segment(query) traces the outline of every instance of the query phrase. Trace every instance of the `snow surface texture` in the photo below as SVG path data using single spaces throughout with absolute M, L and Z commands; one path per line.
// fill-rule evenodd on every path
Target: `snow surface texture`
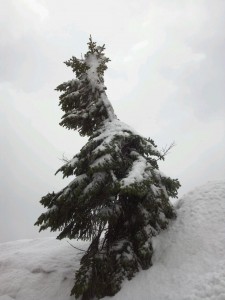
M 225 294 L 225 187 L 225 181 L 215 181 L 198 188 L 189 193 L 177 202 L 177 219 L 171 223 L 170 227 L 152 240 L 155 253 L 153 259 L 153 266 L 148 270 L 139 272 L 133 280 L 124 282 L 122 290 L 113 297 L 107 297 L 103 299 L 124 300 L 203 300 L 225 300 Z M 69 295 L 73 285 L 74 275 L 74 270 L 78 268 L 82 252 L 71 247 L 65 240 L 59 241 L 52 238 L 45 239 L 24 240 L 0 244 L 0 300 L 70 300 L 75 298 Z M 73 241 L 74 246 L 84 249 L 88 248 L 88 243 Z

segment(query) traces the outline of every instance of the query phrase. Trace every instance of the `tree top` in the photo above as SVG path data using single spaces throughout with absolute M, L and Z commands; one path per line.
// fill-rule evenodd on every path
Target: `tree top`
M 105 45 L 101 46 L 97 46 L 96 42 L 92 42 L 92 37 L 90 36 L 88 44 L 88 50 L 83 57 L 79 59 L 73 56 L 73 57 L 64 63 L 68 66 L 71 67 L 77 78 L 66 82 L 65 82 L 56 88 L 57 91 L 63 92 L 60 96 L 60 104 L 62 109 L 65 113 L 62 117 L 60 125 L 72 129 L 78 130 L 81 136 L 91 136 L 93 132 L 100 128 L 106 120 L 113 121 L 116 117 L 113 108 L 106 94 L 105 90 L 107 89 L 104 84 L 104 72 L 107 68 L 107 63 L 111 60 L 104 55 Z

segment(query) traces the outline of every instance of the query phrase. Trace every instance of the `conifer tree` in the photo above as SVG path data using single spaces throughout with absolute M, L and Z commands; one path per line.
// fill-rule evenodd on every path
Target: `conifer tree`
M 104 82 L 104 72 L 107 68 L 106 64 L 110 60 L 104 55 L 105 46 L 97 46 L 90 36 L 87 53 L 80 59 L 73 57 L 64 63 L 76 73 L 76 78 L 59 85 L 56 90 L 60 92 L 60 106 L 64 113 L 60 125 L 69 129 L 78 130 L 81 136 L 88 136 L 88 142 L 72 159 L 64 164 L 57 172 L 62 172 L 64 177 L 72 176 L 73 180 L 62 191 L 50 193 L 43 197 L 40 202 L 48 210 L 37 219 L 36 225 L 40 225 L 40 231 L 49 228 L 53 231 L 61 230 L 58 239 L 68 238 L 73 239 L 90 240 L 90 245 L 87 251 L 81 259 L 80 269 L 76 271 L 75 282 L 71 294 L 84 300 L 113 295 L 120 290 L 122 281 L 126 278 L 130 279 L 141 269 L 148 269 L 152 264 L 151 260 L 153 252 L 151 239 L 168 226 L 168 220 L 175 218 L 175 212 L 169 201 L 169 197 L 176 197 L 179 186 L 179 181 L 163 175 L 159 170 L 157 161 L 165 158 L 151 139 L 143 137 L 118 119 L 115 114 L 112 106 L 107 97 Z

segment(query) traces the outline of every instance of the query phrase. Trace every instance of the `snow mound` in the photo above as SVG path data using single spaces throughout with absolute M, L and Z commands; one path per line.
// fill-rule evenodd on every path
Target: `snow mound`
M 154 250 L 153 265 L 149 270 L 141 272 L 131 281 L 125 283 L 123 288 L 114 298 L 114 300 L 120 300 L 125 299 L 134 300 L 138 299 L 167 300 L 225 300 L 225 226 L 225 181 L 208 182 L 205 186 L 199 187 L 185 195 L 177 204 L 177 218 L 166 231 L 162 232 L 158 237 L 154 238 L 153 244 Z
M 0 300 L 9 300 L 13 299 L 20 300 L 65 300 L 74 299 L 74 297 L 70 297 L 70 293 L 74 280 L 74 272 L 76 268 L 79 268 L 79 263 L 83 253 L 73 248 L 65 241 L 59 241 L 54 238 L 40 238 L 42 239 L 26 240 L 21 240 L 13 242 L 9 242 L 0 244 Z M 84 242 L 74 242 L 73 245 L 85 250 L 88 244 Z
M 153 259 L 153 265 L 149 270 L 138 273 L 134 279 L 125 282 L 121 291 L 113 297 L 107 297 L 103 299 L 124 300 L 149 300 L 225 300 L 225 294 L 225 205 L 225 181 L 215 181 L 198 188 L 189 193 L 177 202 L 177 219 L 171 223 L 170 227 L 153 240 L 153 245 L 155 253 Z M 24 240 L 0 244 L 0 300 L 71 300 L 70 291 L 73 285 L 75 269 L 79 269 L 79 262 L 83 252 L 73 248 L 65 241 L 59 241 L 52 238 L 44 239 Z M 74 246 L 83 249 L 87 249 L 88 243 L 73 241 Z

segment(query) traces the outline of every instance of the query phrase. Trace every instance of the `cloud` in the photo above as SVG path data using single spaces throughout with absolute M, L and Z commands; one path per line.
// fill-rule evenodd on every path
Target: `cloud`
M 48 10 L 40 1 L 30 0 L 31 1 L 25 0 L 18 1 L 14 0 L 10 0 L 0 4 L 0 16 L 3 27 L 0 43 L 0 56 L 5 58 L 1 61 L 0 72 L 0 82 L 12 82 L 24 90 L 38 89 L 44 82 L 44 73 L 45 66 L 49 68 L 48 57 L 44 40 L 41 36 L 44 27 L 42 27 L 44 20 L 48 15 Z
M 135 52 L 139 51 L 148 46 L 149 42 L 148 40 L 144 40 L 140 42 L 139 42 L 136 44 L 132 46 L 131 51 Z
M 187 10 L 190 27 L 188 31 L 181 27 L 185 23 L 179 22 L 179 29 L 175 32 L 179 34 L 179 43 L 177 47 L 173 40 L 172 44 L 175 50 L 173 56 L 169 50 L 167 53 L 168 63 L 164 62 L 162 71 L 166 79 L 176 82 L 177 87 L 177 91 L 172 100 L 172 107 L 174 108 L 176 102 L 177 110 L 184 108 L 191 112 L 202 121 L 206 122 L 219 119 L 224 121 L 225 109 L 225 104 L 224 100 L 225 88 L 224 82 L 225 74 L 225 62 L 223 55 L 225 44 L 225 35 L 223 29 L 225 6 L 222 1 L 217 1 L 216 4 L 209 1 L 199 2 L 199 5 L 188 6 L 194 14 L 192 18 Z M 168 103 L 162 110 L 170 110 L 171 103 Z M 184 49 L 179 53 L 181 45 Z M 180 36 L 179 31 L 185 36 Z M 198 21 L 197 16 L 200 16 Z
M 39 17 L 41 21 L 48 17 L 49 13 L 47 9 L 41 2 L 42 1 L 32 0 L 22 0 L 21 2 L 23 3 L 24 7 L 24 9 L 27 8 Z
M 30 33 L 38 32 L 41 28 L 44 20 L 48 15 L 48 11 L 46 7 L 39 1 L 33 0 L 23 0 L 19 1 L 13 0 L 8 0 L 0 3 L 0 12 L 1 24 L 3 24 L 4 28 L 1 35 L 1 42 L 0 40 L 1 45 L 11 44 L 14 41 Z
M 213 119 L 215 120 L 218 119 L 224 120 L 225 110 L 225 100 L 224 102 L 225 88 L 224 82 L 225 74 L 225 61 L 223 58 L 224 54 L 225 41 L 224 43 L 225 34 L 224 37 L 219 38 L 214 35 L 214 40 L 209 38 L 202 41 L 201 45 L 199 45 L 195 48 L 203 50 L 205 53 L 205 59 L 199 63 L 199 67 L 195 69 L 189 73 L 183 74 L 183 80 L 181 84 L 180 88 L 187 91 L 183 96 L 183 101 L 193 109 L 196 116 L 206 122 Z
M 61 182 L 58 178 L 54 178 L 54 167 L 57 163 L 57 150 L 35 130 L 32 125 L 32 121 L 19 113 L 12 104 L 17 99 L 13 98 L 13 92 L 9 90 L 9 87 L 1 87 L 0 88 L 1 95 L 0 120 L 0 147 L 1 151 L 0 162 L 0 235 L 0 241 L 7 241 L 20 238 L 28 238 L 37 235 L 37 228 L 34 228 L 33 224 L 38 215 L 42 211 L 39 202 L 43 193 L 47 193 L 49 188 L 46 179 L 53 186 L 60 186 Z

